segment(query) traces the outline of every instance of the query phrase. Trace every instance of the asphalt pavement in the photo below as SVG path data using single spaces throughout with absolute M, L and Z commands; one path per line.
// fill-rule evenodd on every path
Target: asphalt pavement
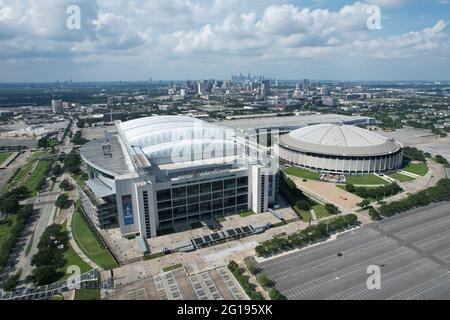
M 341 234 L 336 240 L 331 241 L 263 262 L 258 265 L 281 292 L 289 299 L 297 300 L 312 299 L 331 299 L 354 300 L 387 299 L 405 300 L 410 299 L 450 299 L 450 202 L 442 202 L 407 212 L 385 220 L 379 223 L 373 223 L 356 230 Z M 368 273 L 368 266 L 377 266 L 380 271 L 380 289 L 368 289 L 367 282 L 372 273 Z

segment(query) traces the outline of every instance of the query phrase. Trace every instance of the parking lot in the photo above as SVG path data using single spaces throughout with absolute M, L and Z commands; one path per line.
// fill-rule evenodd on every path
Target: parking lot
M 337 240 L 328 242 L 276 258 L 260 262 L 259 266 L 275 284 L 278 289 L 289 299 L 396 299 L 450 299 L 450 275 L 449 271 L 450 249 L 450 202 L 443 202 L 414 210 L 383 221 L 378 224 L 372 224 L 357 230 L 339 236 Z M 367 286 L 367 280 L 370 275 L 366 270 L 369 265 L 379 266 L 381 271 L 381 288 L 369 290 Z
M 219 268 L 203 272 L 193 275 L 188 275 L 183 268 L 169 272 L 161 272 L 160 274 L 152 276 L 144 280 L 118 288 L 116 288 L 114 296 L 109 297 L 109 299 L 130 300 L 243 300 L 248 299 L 244 292 L 226 267 Z

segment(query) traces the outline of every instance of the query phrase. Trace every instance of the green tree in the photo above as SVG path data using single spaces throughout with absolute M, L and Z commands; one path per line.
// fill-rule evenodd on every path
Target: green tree
M 268 282 L 268 278 L 266 274 L 267 273 L 261 272 L 256 275 L 256 278 L 258 282 L 262 287 L 266 287 L 267 286 L 269 281 Z
M 66 179 L 64 179 L 60 184 L 60 188 L 65 191 L 70 191 L 74 189 L 74 186 Z
M 371 200 L 365 199 L 363 200 L 359 203 L 357 205 L 362 208 L 365 208 L 370 205 L 370 201 Z
M 252 274 L 255 274 L 257 270 L 256 264 L 254 260 L 248 260 L 246 263 L 247 270 Z
M 273 300 L 283 300 L 287 299 L 276 289 L 274 288 L 270 290 L 269 295 L 270 299 Z
M 301 210 L 303 210 L 307 211 L 311 210 L 311 205 L 309 201 L 305 200 L 299 200 L 295 202 L 295 206 Z
M 38 140 L 38 147 L 41 148 L 48 148 L 50 146 L 49 141 L 47 137 L 42 137 L 42 138 Z
M 355 192 L 355 186 L 352 184 L 346 184 L 345 186 L 345 190 L 352 193 Z
M 325 203 L 325 208 L 329 214 L 338 214 L 340 212 L 338 208 L 334 204 L 328 203 L 326 205 Z
M 30 280 L 38 285 L 42 285 L 49 284 L 56 281 L 59 277 L 59 275 L 58 270 L 51 266 L 41 266 L 43 267 L 38 267 L 33 270 L 31 275 L 29 279 Z
M 371 207 L 370 209 L 369 207 L 369 216 L 370 216 L 372 220 L 381 220 L 381 218 L 380 214 L 375 208 Z
M 73 151 L 65 158 L 64 163 L 64 168 L 69 172 L 73 174 L 79 174 L 80 172 L 81 158 L 79 154 L 74 151 Z
M 60 208 L 66 208 L 66 207 L 68 203 L 68 195 L 64 193 L 65 194 L 61 194 L 57 199 L 55 203 L 56 206 Z

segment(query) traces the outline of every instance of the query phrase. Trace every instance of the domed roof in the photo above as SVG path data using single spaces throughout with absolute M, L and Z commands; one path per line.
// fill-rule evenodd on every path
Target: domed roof
M 204 159 L 224 155 L 231 155 L 234 149 L 235 144 L 231 136 L 231 131 L 207 122 L 186 116 L 154 116 L 150 117 L 141 118 L 120 123 L 118 127 L 130 146 L 136 146 L 141 148 L 143 152 L 149 159 L 152 164 L 171 163 L 173 157 L 179 159 L 180 154 L 187 155 L 185 154 L 195 155 L 195 159 Z
M 298 129 L 280 137 L 280 145 L 296 150 L 307 152 L 312 152 L 331 155 L 345 155 L 366 156 L 379 155 L 396 152 L 403 146 L 391 139 L 386 138 L 368 130 L 349 125 L 333 124 L 319 124 Z

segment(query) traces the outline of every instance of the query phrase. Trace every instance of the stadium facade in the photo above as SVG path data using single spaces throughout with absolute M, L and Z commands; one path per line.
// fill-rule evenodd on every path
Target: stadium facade
M 280 137 L 277 142 L 279 158 L 292 165 L 327 173 L 349 174 L 351 175 L 390 171 L 401 167 L 403 160 L 403 147 L 399 142 L 381 136 L 373 132 L 356 126 L 340 124 L 318 124 L 298 129 Z
M 154 116 L 123 122 L 115 121 L 116 129 L 106 133 L 105 138 L 88 142 L 81 148 L 80 153 L 87 167 L 89 178 L 83 186 L 79 187 L 82 210 L 96 226 L 102 228 L 119 224 L 123 237 L 140 235 L 145 238 L 154 237 L 167 231 L 179 231 L 188 229 L 193 224 L 249 210 L 259 213 L 267 210 L 270 203 L 275 202 L 276 182 L 274 170 L 268 165 L 262 164 L 236 136 L 232 130 L 186 116 Z

